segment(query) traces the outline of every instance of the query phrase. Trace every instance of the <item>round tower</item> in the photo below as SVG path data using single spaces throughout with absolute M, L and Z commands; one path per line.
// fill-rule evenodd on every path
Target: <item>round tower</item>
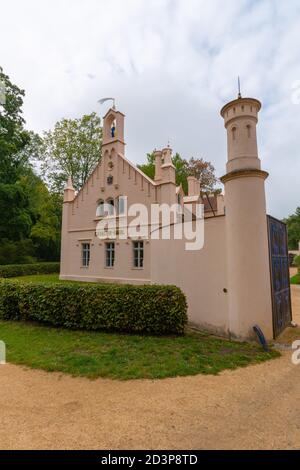
M 268 243 L 265 190 L 265 183 L 268 173 L 262 170 L 257 147 L 256 127 L 261 104 L 257 99 L 239 97 L 225 105 L 221 111 L 227 133 L 227 144 L 228 156 L 226 168 L 227 172 L 221 179 L 225 187 L 226 236 L 228 276 L 228 299 L 229 331 L 232 336 L 243 338 L 253 336 L 253 326 L 258 323 L 268 340 L 273 338 L 271 291 Z
M 257 139 L 256 132 L 256 127 L 258 120 L 258 113 L 261 108 L 261 104 L 258 100 L 250 98 L 240 98 L 230 102 L 221 109 L 221 115 L 224 119 L 224 124 L 227 131 L 227 141 L 228 159 L 226 168 L 228 173 L 237 169 L 246 168 L 251 168 L 260 169 L 260 161 L 258 157 Z

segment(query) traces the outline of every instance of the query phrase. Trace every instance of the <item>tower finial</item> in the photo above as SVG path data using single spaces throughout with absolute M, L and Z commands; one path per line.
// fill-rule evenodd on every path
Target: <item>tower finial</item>
M 240 77 L 238 75 L 238 99 L 242 98 L 241 93 L 240 81 Z

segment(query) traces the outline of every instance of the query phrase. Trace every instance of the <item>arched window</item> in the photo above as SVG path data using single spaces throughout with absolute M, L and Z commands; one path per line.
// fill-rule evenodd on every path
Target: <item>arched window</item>
M 111 124 L 110 128 L 111 138 L 115 138 L 116 134 L 116 120 L 114 119 Z
M 117 122 L 116 117 L 114 113 L 111 113 L 110 115 L 105 118 L 104 129 L 104 133 L 106 138 L 109 139 L 113 139 L 116 137 L 117 133 Z
M 105 208 L 104 209 L 105 215 L 111 216 L 114 215 L 114 199 L 112 198 L 108 198 L 105 204 Z
M 236 140 L 236 135 L 237 129 L 238 128 L 234 127 L 231 129 L 232 135 L 232 139 L 235 140 Z
M 119 196 L 117 199 L 117 211 L 118 215 L 123 215 L 125 214 L 126 206 L 126 196 Z
M 247 135 L 249 139 L 251 136 L 251 127 L 249 123 L 246 127 L 247 131 Z
M 115 206 L 113 198 L 109 198 L 104 202 L 103 200 L 99 200 L 97 204 L 96 215 L 96 217 L 102 217 L 114 215 L 114 206 Z
M 104 202 L 103 200 L 99 200 L 97 206 L 96 213 L 96 217 L 103 217 L 104 215 Z

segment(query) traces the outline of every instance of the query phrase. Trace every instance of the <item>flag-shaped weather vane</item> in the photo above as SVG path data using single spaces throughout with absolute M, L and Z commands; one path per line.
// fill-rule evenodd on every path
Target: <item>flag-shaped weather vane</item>
M 106 97 L 106 98 L 99 99 L 97 102 L 101 105 L 105 102 L 109 100 L 112 100 L 113 102 L 113 109 L 115 109 L 115 98 Z

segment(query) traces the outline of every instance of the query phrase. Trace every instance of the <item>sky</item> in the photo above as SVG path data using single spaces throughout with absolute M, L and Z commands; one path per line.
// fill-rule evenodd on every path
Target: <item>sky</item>
M 76 118 L 94 111 L 103 117 L 109 104 L 98 105 L 97 100 L 107 96 L 115 96 L 117 108 L 126 115 L 125 129 L 126 157 L 135 163 L 141 163 L 154 148 L 164 148 L 169 141 L 174 153 L 178 152 L 185 158 L 203 158 L 212 162 L 219 177 L 225 174 L 226 154 L 226 134 L 219 111 L 225 103 L 237 97 L 237 76 L 240 75 L 242 95 L 259 99 L 263 106 L 259 115 L 258 134 L 259 154 L 263 169 L 270 173 L 266 186 L 268 213 L 279 218 L 289 216 L 300 204 L 300 91 L 300 0 L 49 0 L 12 0 L 5 2 L 0 2 L 0 64 L 13 82 L 26 91 L 23 110 L 27 128 L 40 133 L 51 128 L 63 117 Z

